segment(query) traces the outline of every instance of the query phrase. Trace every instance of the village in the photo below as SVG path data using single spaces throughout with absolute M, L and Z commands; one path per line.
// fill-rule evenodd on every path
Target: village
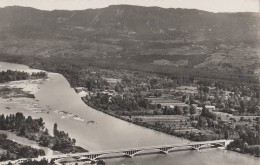
M 212 140 L 224 138 L 240 138 L 245 131 L 256 139 L 259 131 L 259 115 L 260 111 L 258 99 L 260 94 L 252 87 L 248 87 L 236 84 L 232 84 L 225 82 L 213 82 L 197 80 L 194 78 L 182 78 L 181 80 L 177 77 L 170 78 L 154 75 L 145 75 L 138 73 L 128 73 L 127 75 L 119 74 L 114 78 L 101 77 L 104 85 L 99 88 L 91 88 L 91 90 L 87 87 L 76 87 L 75 90 L 82 96 L 85 103 L 94 108 L 103 112 L 127 121 L 149 128 L 169 134 L 185 138 L 196 141 L 205 140 Z

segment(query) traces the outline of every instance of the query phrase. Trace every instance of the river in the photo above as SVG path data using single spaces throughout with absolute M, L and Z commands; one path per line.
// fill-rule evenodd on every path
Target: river
M 58 123 L 58 128 L 69 133 L 69 135 L 77 140 L 76 144 L 91 151 L 105 150 L 155 145 L 188 143 L 188 140 L 172 136 L 132 124 L 102 113 L 84 104 L 80 97 L 69 84 L 67 80 L 62 75 L 54 73 L 48 73 L 49 79 L 38 85 L 39 90 L 35 94 L 36 98 L 29 104 L 36 104 L 41 108 L 43 113 L 35 113 L 27 109 L 16 106 L 11 107 L 11 109 L 7 109 L 3 108 L 10 105 L 0 105 L 1 111 L 5 114 L 14 113 L 18 111 L 22 112 L 26 115 L 30 115 L 34 118 L 42 117 L 44 119 L 46 127 L 52 132 L 54 122 Z M 254 157 L 220 149 L 208 149 L 201 152 L 195 151 L 185 151 L 177 152 L 166 155 L 151 155 L 139 156 L 132 159 L 122 158 L 111 159 L 106 161 L 107 164 L 144 165 L 158 164 L 163 165 L 173 165 L 171 164 L 185 165 L 196 164 L 194 165 L 221 164 L 254 165 L 259 163 L 259 159 Z M 0 63 L 0 70 L 12 69 L 16 70 L 35 71 L 23 65 Z

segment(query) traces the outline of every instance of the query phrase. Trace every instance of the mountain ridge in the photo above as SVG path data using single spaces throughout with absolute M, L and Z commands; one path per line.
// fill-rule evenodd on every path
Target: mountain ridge
M 22 8 L 33 9 L 43 11 L 74 11 L 78 11 L 93 10 L 102 9 L 112 7 L 133 7 L 150 8 L 156 8 L 169 10 L 173 9 L 178 10 L 187 10 L 202 11 L 210 13 L 218 14 L 224 13 L 228 14 L 245 13 L 251 13 L 260 14 L 257 12 L 252 12 L 248 11 L 244 12 L 238 11 L 240 12 L 215 12 L 204 10 L 193 8 L 168 8 L 156 6 L 142 6 L 136 5 L 120 4 L 118 5 L 110 5 L 106 7 L 96 8 L 90 8 L 74 10 L 62 9 L 58 9 L 48 10 L 40 9 L 32 7 L 26 6 L 14 5 L 10 6 L 0 7 L 0 9 L 9 8 Z
M 230 71 L 243 70 L 244 67 L 247 72 L 252 72 L 258 64 L 259 59 L 258 55 L 259 51 L 258 47 L 260 30 L 259 23 L 259 15 L 256 13 L 215 13 L 194 9 L 177 9 L 171 8 L 167 9 L 158 7 L 148 7 L 125 5 L 113 5 L 105 8 L 68 11 L 66 10 L 56 10 L 50 11 L 40 10 L 28 7 L 12 7 L 0 8 L 0 53 L 14 55 L 36 56 L 47 57 L 53 56 L 71 58 L 94 58 L 104 62 L 110 59 L 119 63 L 141 62 L 151 65 L 162 65 L 168 67 L 184 67 L 207 68 Z M 193 60 L 191 56 L 198 58 Z M 242 54 L 246 54 L 247 58 Z

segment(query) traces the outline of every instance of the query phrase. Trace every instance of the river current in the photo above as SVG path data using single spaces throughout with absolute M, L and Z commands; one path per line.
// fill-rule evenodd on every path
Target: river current
M 63 130 L 68 133 L 73 138 L 77 140 L 76 144 L 91 151 L 108 150 L 125 148 L 150 146 L 168 144 L 174 144 L 187 143 L 188 140 L 172 136 L 149 129 L 138 126 L 121 120 L 105 114 L 94 109 L 88 106 L 81 100 L 80 95 L 75 92 L 73 88 L 71 88 L 68 82 L 62 75 L 55 73 L 48 73 L 49 79 L 38 85 L 39 90 L 35 94 L 35 101 L 43 111 L 43 113 L 36 113 L 29 110 L 21 109 L 15 107 L 10 109 L 4 109 L 5 105 L 0 105 L 0 112 L 7 114 L 18 112 L 22 112 L 26 115 L 30 115 L 34 118 L 42 117 L 45 122 L 45 126 L 52 132 L 54 122 L 58 124 L 58 129 Z M 167 155 L 160 154 L 139 156 L 132 158 L 118 158 L 106 160 L 106 164 L 117 165 L 154 165 L 188 165 L 192 164 L 197 165 L 229 165 L 233 164 L 240 165 L 254 165 L 258 164 L 260 160 L 254 157 L 233 152 L 220 149 L 205 149 L 200 152 L 196 151 L 184 151 L 171 153 Z M 6 63 L 0 62 L 0 71 L 10 69 L 14 70 L 35 71 L 23 65 Z

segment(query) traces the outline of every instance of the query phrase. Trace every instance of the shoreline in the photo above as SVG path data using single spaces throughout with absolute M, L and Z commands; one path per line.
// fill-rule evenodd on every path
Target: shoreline
M 99 111 L 103 113 L 122 120 L 130 123 L 133 124 L 149 129 L 163 133 L 168 134 L 166 135 L 174 136 L 178 138 L 182 138 L 188 140 L 192 142 L 193 140 L 195 143 L 195 140 L 186 138 L 182 136 L 178 136 L 178 134 L 171 134 L 165 131 L 163 131 L 159 128 L 157 127 L 153 127 L 150 125 L 140 122 L 134 122 L 130 119 L 126 118 L 108 111 L 106 111 L 97 107 L 89 102 L 90 101 L 87 101 L 85 97 L 81 97 L 82 101 L 88 106 L 94 109 L 95 110 Z
M 239 150 L 232 148 L 234 149 L 227 150 L 230 151 L 241 154 L 251 156 L 257 158 L 259 158 L 260 160 L 260 157 L 259 156 L 248 153 L 240 151 L 237 151 Z M 240 149 L 240 148 L 239 147 L 239 149 Z

